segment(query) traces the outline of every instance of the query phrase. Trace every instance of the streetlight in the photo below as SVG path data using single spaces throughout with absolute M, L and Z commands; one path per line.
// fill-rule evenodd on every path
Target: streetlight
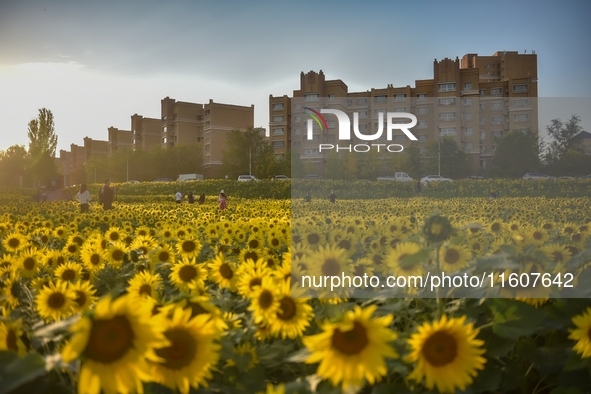
M 438 175 L 441 176 L 441 130 L 438 126 Z
M 249 175 L 252 176 L 252 140 L 253 139 L 249 138 Z

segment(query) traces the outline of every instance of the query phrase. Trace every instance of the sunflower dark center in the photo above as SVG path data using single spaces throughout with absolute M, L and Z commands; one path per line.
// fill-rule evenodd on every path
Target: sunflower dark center
M 65 305 L 66 299 L 62 293 L 52 293 L 48 298 L 47 303 L 50 308 L 55 309 L 59 309 L 63 307 Z
M 457 342 L 455 338 L 447 333 L 446 332 L 438 331 L 428 338 L 423 345 L 422 349 L 422 353 L 428 363 L 436 367 L 442 367 L 454 361 L 457 356 Z
M 92 254 L 90 258 L 90 262 L 91 264 L 96 266 L 97 265 L 100 263 L 100 256 L 97 254 Z
M 190 241 L 184 241 L 182 245 L 182 248 L 183 252 L 187 253 L 191 253 L 196 250 L 196 246 L 195 242 L 188 240 Z
M 21 293 L 21 287 L 19 283 L 15 281 L 16 282 L 13 282 L 10 288 L 10 292 L 12 296 L 16 298 L 20 297 Z
M 259 241 L 255 239 L 253 239 L 248 242 L 248 246 L 253 249 L 255 249 L 259 247 Z
M 197 270 L 194 266 L 190 265 L 184 265 L 179 271 L 179 278 L 184 282 L 189 282 L 195 278 L 197 277 Z
M 346 355 L 352 355 L 360 353 L 369 343 L 366 328 L 361 324 L 355 321 L 353 328 L 347 331 L 342 331 L 339 329 L 335 330 L 332 337 L 332 346 L 340 352 Z
M 336 259 L 332 258 L 327 258 L 322 265 L 321 269 L 323 274 L 323 275 L 336 276 L 341 273 L 341 267 L 339 263 Z
M 166 331 L 164 334 L 171 344 L 170 346 L 164 348 L 156 349 L 155 351 L 158 356 L 164 359 L 163 366 L 169 369 L 176 370 L 181 369 L 191 364 L 192 361 L 196 359 L 197 353 L 197 341 L 186 331 L 182 329 L 172 329 Z
M 501 227 L 502 226 L 498 223 L 496 222 L 491 226 L 491 230 L 495 232 L 496 232 L 500 231 Z
M 170 254 L 168 252 L 164 251 L 163 251 L 158 254 L 159 261 L 164 262 L 168 261 L 170 257 Z
M 73 253 L 77 252 L 78 248 L 76 244 L 70 244 L 67 249 L 69 253 Z
M 285 298 L 281 299 L 280 304 L 281 312 L 277 313 L 277 317 L 282 320 L 289 320 L 293 318 L 296 314 L 296 305 L 292 298 L 290 297 L 283 297 Z
M 124 316 L 118 315 L 111 319 L 107 320 L 94 320 L 84 354 L 88 358 L 97 362 L 106 364 L 115 362 L 124 356 L 133 346 L 134 333 L 131 325 L 128 319 Z
M 279 244 L 279 240 L 275 238 L 274 237 L 271 241 L 271 245 L 275 247 L 277 247 Z
M 337 245 L 340 248 L 346 250 L 350 250 L 351 246 L 351 241 L 347 239 L 342 239 L 344 240 L 339 241 Z
M 12 248 L 17 248 L 20 244 L 20 240 L 17 238 L 11 238 L 10 240 L 9 238 L 8 245 Z
M 271 291 L 264 289 L 259 295 L 258 300 L 259 306 L 263 308 L 263 309 L 267 309 L 272 306 L 274 298 L 273 294 Z
M 191 310 L 191 318 L 202 314 L 206 314 L 209 313 L 205 308 L 198 303 L 188 302 L 188 306 Z
M 83 291 L 75 290 L 76 296 L 75 302 L 81 307 L 83 307 L 86 303 L 87 298 Z
M 35 261 L 33 258 L 29 257 L 28 257 L 24 260 L 23 265 L 27 270 L 32 270 L 35 266 Z
M 116 261 L 121 261 L 123 258 L 124 254 L 122 250 L 117 249 L 112 252 L 111 257 Z
M 233 271 L 230 266 L 226 263 L 222 263 L 220 266 L 219 271 L 220 275 L 224 278 L 229 280 L 232 279 L 233 275 L 234 275 Z
M 113 232 L 109 234 L 109 238 L 113 241 L 115 241 L 119 240 L 120 236 L 119 233 L 115 232 Z
M 244 259 L 245 263 L 248 259 L 252 259 L 255 263 L 258 259 L 258 255 L 257 253 L 253 251 L 249 251 L 244 254 Z
M 564 258 L 563 254 L 558 251 L 553 251 L 555 252 L 552 252 L 554 262 L 561 262 L 565 259 Z
M 74 279 L 75 279 L 76 275 L 74 270 L 70 269 L 66 269 L 62 274 L 62 279 L 66 281 L 70 281 Z
M 261 278 L 255 277 L 257 278 L 252 278 L 249 282 L 249 288 L 252 290 L 254 286 L 259 286 L 263 283 L 262 282 Z
M 533 238 L 536 240 L 541 240 L 543 238 L 543 234 L 541 232 L 537 231 L 536 230 L 533 234 Z
M 151 296 L 152 292 L 152 287 L 148 284 L 143 284 L 139 289 L 139 293 L 140 295 L 145 294 L 149 296 Z
M 318 234 L 314 233 L 307 235 L 307 240 L 310 244 L 314 245 L 320 242 L 320 237 Z
M 448 249 L 445 254 L 444 261 L 449 264 L 455 264 L 460 259 L 460 255 L 458 251 L 454 249 Z

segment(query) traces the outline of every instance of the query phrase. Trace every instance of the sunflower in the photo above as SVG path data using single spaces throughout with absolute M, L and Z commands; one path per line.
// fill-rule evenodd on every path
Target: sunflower
M 24 356 L 27 351 L 26 347 L 21 338 L 23 337 L 23 331 L 19 323 L 13 322 L 0 322 L 0 350 L 3 351 L 8 350 L 16 353 L 20 356 Z
M 25 251 L 21 253 L 19 260 L 20 270 L 20 274 L 22 277 L 29 278 L 33 277 L 39 272 L 39 268 L 41 264 L 41 256 L 38 251 L 34 248 L 30 248 Z
M 250 358 L 249 362 L 243 370 L 248 370 L 253 368 L 260 362 L 256 353 L 256 347 L 250 343 L 246 342 L 241 344 L 234 345 L 233 350 L 234 354 L 240 355 L 249 354 Z M 224 364 L 228 367 L 236 366 L 236 362 L 232 359 L 226 359 Z
M 183 292 L 191 293 L 191 290 L 203 285 L 207 277 L 207 271 L 204 263 L 200 264 L 196 263 L 195 258 L 189 258 L 185 257 L 181 261 L 174 264 L 170 273 L 169 279 L 176 288 Z
M 540 246 L 542 245 L 549 240 L 549 236 L 547 231 L 543 228 L 535 227 L 531 227 L 533 228 L 529 228 L 528 237 L 532 242 L 533 243 Z
M 261 285 L 263 278 L 271 276 L 273 272 L 267 267 L 262 258 L 255 261 L 249 259 L 239 267 L 237 271 L 238 278 L 238 292 L 245 297 L 250 297 L 254 291 L 256 287 Z
M 113 301 L 109 295 L 99 301 L 93 313 L 83 316 L 70 330 L 74 335 L 62 350 L 62 359 L 66 362 L 71 362 L 81 357 L 82 362 L 78 383 L 78 393 L 99 393 L 102 389 L 106 393 L 142 392 L 142 381 L 151 381 L 147 359 L 159 361 L 153 349 L 171 345 L 153 322 L 148 308 L 139 308 L 125 295 Z
M 307 302 L 307 300 L 293 297 L 290 293 L 290 283 L 285 280 L 281 286 L 281 291 L 279 297 L 279 308 L 271 318 L 269 324 L 270 329 L 272 334 L 276 336 L 281 336 L 283 340 L 287 338 L 294 339 L 300 337 L 309 325 L 313 315 L 313 308 Z
M 37 296 L 36 299 L 37 310 L 40 316 L 46 320 L 52 319 L 58 321 L 71 315 L 73 311 L 74 304 L 76 296 L 75 292 L 70 288 L 66 282 L 60 282 L 56 283 L 50 282 L 48 287 L 42 289 Z
M 4 237 L 3 242 L 4 249 L 8 252 L 13 253 L 13 254 L 18 252 L 26 247 L 27 247 L 28 243 L 23 235 L 17 232 L 12 232 Z
M 60 279 L 65 282 L 69 282 L 72 283 L 77 282 L 80 278 L 82 270 L 81 266 L 75 263 L 71 262 L 66 262 L 68 263 L 63 264 L 58 268 L 54 272 L 54 276 Z
M 201 386 L 207 387 L 207 380 L 212 378 L 212 371 L 218 360 L 221 346 L 215 342 L 219 337 L 219 333 L 215 328 L 212 321 L 205 314 L 192 317 L 190 311 L 177 306 L 171 313 L 171 318 L 167 319 L 164 328 L 164 335 L 171 345 L 154 350 L 160 360 L 156 362 L 150 362 L 150 371 L 154 381 L 184 394 L 188 394 L 192 386 L 195 390 Z
M 571 257 L 571 253 L 567 247 L 567 246 L 555 243 L 542 246 L 539 250 L 545 254 L 550 260 L 556 262 L 554 263 L 562 264 L 566 263 Z
M 356 305 L 352 311 L 347 311 L 339 323 L 326 323 L 322 325 L 323 333 L 303 338 L 303 343 L 311 353 L 305 363 L 320 363 L 317 370 L 317 374 L 324 378 L 329 379 L 334 386 L 341 385 L 344 390 L 350 387 L 361 387 L 366 379 L 372 385 L 388 373 L 384 358 L 397 358 L 398 356 L 394 349 L 389 343 L 396 339 L 396 333 L 387 328 L 393 319 L 392 315 L 376 318 L 371 317 L 378 306 L 371 306 L 365 309 Z
M 154 266 L 158 266 L 160 264 L 174 264 L 176 261 L 176 257 L 172 249 L 169 245 L 165 244 L 152 251 L 149 256 L 151 261 Z
M 223 254 L 218 254 L 208 265 L 210 272 L 210 276 L 211 280 L 218 284 L 222 288 L 227 288 L 231 291 L 237 291 L 237 283 L 238 277 L 236 274 L 236 265 L 232 262 L 225 260 Z
M 176 246 L 177 252 L 181 257 L 192 258 L 198 255 L 200 251 L 202 246 L 200 242 L 196 239 L 185 238 L 179 241 Z
M 163 286 L 161 276 L 158 274 L 153 274 L 147 271 L 145 271 L 136 274 L 129 282 L 129 285 L 127 291 L 130 295 L 136 298 L 142 298 L 149 297 L 154 299 L 158 299 Z
M 96 289 L 88 282 L 84 281 L 80 281 L 70 286 L 70 288 L 75 292 L 75 297 L 73 306 L 74 310 L 78 312 L 82 312 L 90 310 L 94 305 L 97 299 L 96 295 L 95 297 Z
M 396 247 L 387 254 L 384 260 L 385 264 L 391 269 L 393 274 L 397 276 L 418 276 L 422 275 L 424 270 L 420 261 L 415 261 L 413 262 L 406 259 L 408 257 L 416 254 L 422 250 L 419 244 L 412 242 L 401 242 L 396 245 Z
M 125 238 L 126 234 L 118 227 L 110 227 L 105 233 L 105 239 L 109 242 L 113 243 L 114 242 L 119 242 L 123 240 Z
M 277 284 L 272 276 L 268 276 L 263 278 L 260 286 L 257 286 L 250 295 L 251 303 L 248 309 L 253 312 L 253 316 L 255 323 L 268 322 L 273 317 L 280 307 L 279 300 L 281 296 Z
M 351 261 L 346 251 L 340 248 L 332 246 L 320 246 L 317 251 L 311 253 L 310 257 L 307 260 L 308 265 L 307 270 L 311 275 L 322 276 L 333 276 L 350 275 L 351 271 Z
M 85 268 L 91 272 L 96 273 L 102 270 L 105 266 L 106 260 L 105 262 L 104 252 L 101 247 L 97 244 L 85 244 L 81 249 L 80 257 L 83 264 Z
M 213 322 L 215 327 L 221 334 L 228 329 L 228 327 L 219 308 L 212 304 L 206 296 L 191 296 L 187 297 L 182 297 L 176 304 L 186 310 L 190 310 L 192 318 L 199 315 L 206 314 Z M 175 304 L 171 304 L 163 308 L 163 313 L 169 315 Z
M 581 358 L 587 358 L 591 357 L 591 308 L 587 308 L 585 312 L 572 318 L 572 322 L 577 327 L 574 329 L 569 329 L 570 333 L 569 338 L 577 341 L 573 348 L 577 353 L 581 355 Z
M 18 306 L 20 302 L 20 298 L 23 293 L 23 288 L 18 277 L 18 275 L 13 273 L 13 274 L 8 275 L 8 279 L 6 279 L 4 283 L 4 287 L 0 290 L 0 294 L 3 294 L 4 298 L 4 307 L 9 310 L 14 310 Z
M 439 255 L 440 260 L 440 264 L 442 271 L 447 272 L 457 272 L 463 268 L 468 266 L 471 258 L 471 254 L 465 246 L 459 245 L 450 244 L 443 248 L 440 248 Z
M 126 244 L 122 242 L 117 241 L 117 242 L 112 243 L 104 253 L 104 258 L 108 261 L 110 265 L 117 269 L 121 266 L 125 259 L 129 250 Z
M 467 386 L 471 384 L 478 370 L 483 370 L 486 359 L 481 355 L 486 352 L 482 347 L 484 342 L 475 338 L 479 331 L 473 328 L 472 323 L 465 324 L 466 316 L 458 318 L 448 318 L 444 315 L 440 320 L 432 323 L 427 322 L 418 328 L 418 333 L 413 333 L 408 341 L 412 351 L 407 357 L 408 362 L 416 362 L 415 368 L 408 378 L 418 381 L 425 379 L 425 383 L 428 390 L 436 387 L 439 392 L 454 393 L 456 389 L 465 390 Z

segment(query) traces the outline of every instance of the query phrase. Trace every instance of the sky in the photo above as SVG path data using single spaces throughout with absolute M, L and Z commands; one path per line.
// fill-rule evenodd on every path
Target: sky
M 535 51 L 538 56 L 538 92 L 540 97 L 580 98 L 556 111 L 541 111 L 540 129 L 551 119 L 559 117 L 565 120 L 575 113 L 581 116 L 583 128 L 591 132 L 591 92 L 591 1 L 454 1 L 289 1 L 125 1 L 1 0 L 0 9 L 0 151 L 16 144 L 28 145 L 27 126 L 42 107 L 53 111 L 59 149 L 69 150 L 71 144 L 83 145 L 84 137 L 108 141 L 108 127 L 130 130 L 132 114 L 160 118 L 160 100 L 167 96 L 182 101 L 205 103 L 209 101 L 248 106 L 255 104 L 255 126 L 268 128 L 268 95 L 290 95 L 299 88 L 299 72 L 323 70 L 327 79 L 342 79 L 351 91 L 364 91 L 373 88 L 414 85 L 414 80 L 433 78 L 433 59 L 460 57 L 469 52 L 488 56 L 498 51 Z

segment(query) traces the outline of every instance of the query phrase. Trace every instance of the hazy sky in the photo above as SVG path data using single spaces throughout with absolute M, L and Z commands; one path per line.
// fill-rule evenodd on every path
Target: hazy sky
M 433 78 L 433 59 L 454 58 L 469 53 L 489 55 L 502 50 L 538 53 L 539 97 L 591 97 L 591 2 L 587 1 L 404 1 L 293 1 L 289 2 L 235 1 L 39 1 L 1 0 L 0 8 L 0 151 L 14 144 L 28 144 L 27 124 L 43 106 L 54 113 L 59 149 L 69 149 L 71 142 L 82 146 L 84 136 L 107 141 L 107 128 L 111 126 L 128 130 L 133 113 L 160 118 L 160 100 L 167 96 L 177 100 L 203 103 L 212 99 L 217 102 L 241 105 L 255 105 L 255 126 L 268 127 L 268 95 L 291 95 L 299 86 L 299 72 L 323 69 L 327 79 L 342 79 L 352 91 L 363 91 L 375 87 L 414 85 L 414 80 Z M 580 114 L 585 130 L 591 130 L 590 112 Z M 561 117 L 571 117 L 568 110 Z

